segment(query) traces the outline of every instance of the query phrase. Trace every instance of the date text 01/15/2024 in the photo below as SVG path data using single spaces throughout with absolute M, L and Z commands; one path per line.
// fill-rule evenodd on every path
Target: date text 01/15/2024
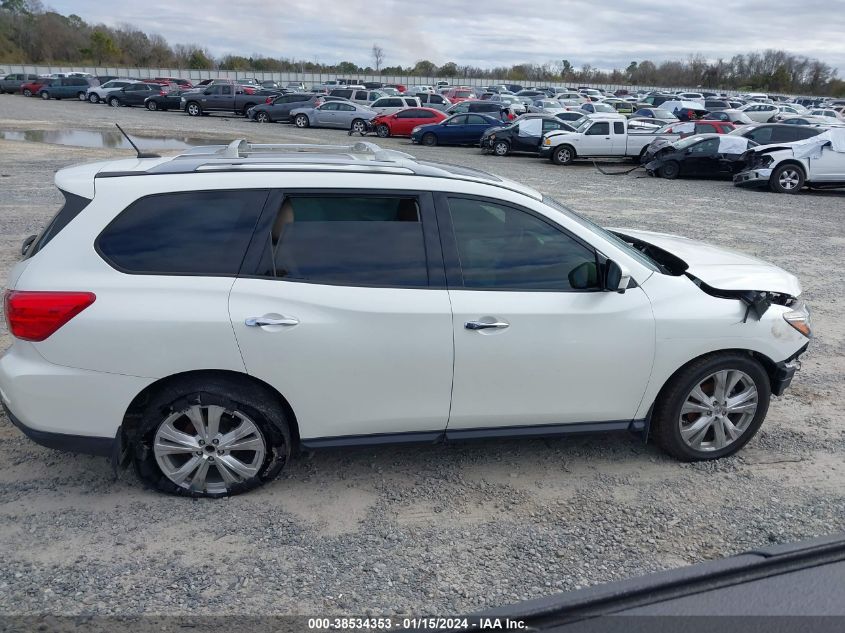
M 458 630 L 477 631 L 522 630 L 526 629 L 526 622 L 517 619 L 484 617 L 478 618 L 456 617 L 407 617 L 395 620 L 389 617 L 345 617 L 321 618 L 309 618 L 308 623 L 309 630 L 319 631 L 326 630 L 360 630 L 391 631 Z

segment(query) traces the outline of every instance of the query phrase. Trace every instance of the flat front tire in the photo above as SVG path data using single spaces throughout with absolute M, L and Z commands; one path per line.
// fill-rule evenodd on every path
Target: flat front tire
M 224 497 L 242 493 L 255 488 L 275 478 L 288 460 L 291 452 L 291 434 L 284 413 L 268 392 L 256 386 L 219 380 L 207 380 L 200 382 L 192 381 L 166 389 L 152 398 L 142 413 L 141 425 L 131 447 L 136 471 L 145 484 L 169 494 L 196 497 Z
M 754 358 L 742 352 L 721 352 L 708 355 L 691 362 L 677 372 L 667 383 L 658 395 L 652 415 L 652 427 L 656 441 L 666 452 L 683 461 L 711 460 L 733 454 L 743 447 L 756 433 L 763 422 L 767 413 L 771 394 L 770 380 L 763 366 Z

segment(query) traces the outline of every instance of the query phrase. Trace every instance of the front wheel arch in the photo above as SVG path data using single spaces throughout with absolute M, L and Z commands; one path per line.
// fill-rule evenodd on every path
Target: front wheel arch
M 201 391 L 201 386 L 209 382 L 225 382 L 252 391 L 258 397 L 266 398 L 272 403 L 278 404 L 284 412 L 290 427 L 292 449 L 294 450 L 300 445 L 300 433 L 297 418 L 288 400 L 271 385 L 253 376 L 230 370 L 200 370 L 179 373 L 162 378 L 150 384 L 137 394 L 128 407 L 123 419 L 119 432 L 123 446 L 130 446 L 137 438 L 142 420 L 141 416 L 144 409 L 151 399 L 166 391 L 172 391 L 175 395 L 194 385 Z

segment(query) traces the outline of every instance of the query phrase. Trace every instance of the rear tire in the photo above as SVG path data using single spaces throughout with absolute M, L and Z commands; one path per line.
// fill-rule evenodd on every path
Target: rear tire
M 775 169 L 770 176 L 769 184 L 770 190 L 776 193 L 795 194 L 801 190 L 805 182 L 805 178 L 803 170 L 798 166 L 794 164 L 786 164 Z
M 679 177 L 680 171 L 680 164 L 676 161 L 669 161 L 658 169 L 658 175 L 663 178 L 668 179 L 675 179 Z
M 222 379 L 188 379 L 164 389 L 152 397 L 141 413 L 141 422 L 131 447 L 136 472 L 146 485 L 166 493 L 181 496 L 218 498 L 243 493 L 274 479 L 284 466 L 291 454 L 291 437 L 289 424 L 283 412 L 271 393 L 256 385 Z
M 350 128 L 351 132 L 361 134 L 361 135 L 365 134 L 367 129 L 366 122 L 362 119 L 356 119 L 352 121 Z
M 78 100 L 82 101 L 86 101 L 87 99 L 86 94 L 83 92 L 78 92 L 77 95 Z
M 750 355 L 740 352 L 719 352 L 696 359 L 679 370 L 662 389 L 655 402 L 651 423 L 655 440 L 666 452 L 683 461 L 696 461 L 717 459 L 737 452 L 754 436 L 765 419 L 771 395 L 770 379 L 762 365 Z M 727 393 L 721 393 L 719 375 L 726 384 Z M 724 423 L 722 413 L 727 411 L 729 425 Z M 730 407 L 747 410 L 738 412 L 730 412 Z M 720 447 L 720 441 L 729 443 Z M 731 406 L 731 399 L 738 403 Z

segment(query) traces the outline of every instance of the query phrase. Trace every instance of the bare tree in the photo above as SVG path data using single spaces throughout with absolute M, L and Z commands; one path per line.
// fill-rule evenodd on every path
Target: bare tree
M 374 62 L 375 69 L 376 73 L 378 73 L 384 60 L 384 49 L 377 44 L 375 42 L 372 47 L 372 55 Z

